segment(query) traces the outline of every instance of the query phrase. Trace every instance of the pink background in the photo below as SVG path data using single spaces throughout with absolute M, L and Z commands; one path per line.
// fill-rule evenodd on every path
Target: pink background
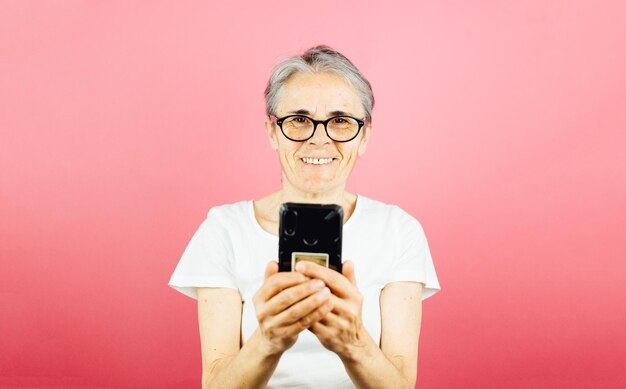
M 195 302 L 165 285 L 190 238 L 212 205 L 260 197 L 279 187 L 279 164 L 263 133 L 263 90 L 273 64 L 281 55 L 298 54 L 314 44 L 325 43 L 348 55 L 372 82 L 376 99 L 373 140 L 350 180 L 349 190 L 403 207 L 423 223 L 443 290 L 425 303 L 420 346 L 418 388 L 614 388 L 626 386 L 625 238 L 626 216 L 626 8 L 623 1 L 458 1 L 425 2 L 250 2 L 244 5 L 229 1 L 0 1 L 0 387 L 200 387 L 201 359 Z

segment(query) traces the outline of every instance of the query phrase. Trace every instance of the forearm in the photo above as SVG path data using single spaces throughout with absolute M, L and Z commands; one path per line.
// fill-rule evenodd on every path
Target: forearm
M 271 376 L 275 370 L 282 354 L 271 351 L 267 345 L 263 342 L 259 329 L 257 329 L 236 355 L 226 363 L 215 366 L 215 371 L 207 378 L 203 377 L 203 388 L 256 388 L 265 387 Z
M 345 368 L 353 383 L 358 388 L 401 388 L 414 389 L 414 383 L 410 383 L 407 379 L 385 355 L 379 347 L 374 342 L 370 335 L 363 329 L 363 333 L 364 345 L 357 349 L 351 350 L 350 355 L 340 356 Z

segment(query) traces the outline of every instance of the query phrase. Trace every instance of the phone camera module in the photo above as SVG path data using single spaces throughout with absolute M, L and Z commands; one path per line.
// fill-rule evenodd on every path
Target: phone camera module
M 290 236 L 294 236 L 296 232 L 297 220 L 297 212 L 292 210 L 288 210 L 286 213 L 285 218 L 285 224 L 284 229 L 285 235 Z

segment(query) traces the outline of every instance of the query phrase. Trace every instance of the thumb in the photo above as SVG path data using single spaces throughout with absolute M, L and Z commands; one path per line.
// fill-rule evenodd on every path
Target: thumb
M 356 286 L 356 278 L 354 268 L 354 264 L 353 262 L 348 260 L 348 261 L 343 262 L 342 267 L 342 273 L 352 284 Z
M 266 279 L 270 277 L 272 275 L 278 273 L 278 263 L 275 261 L 269 261 L 266 267 L 264 279 Z

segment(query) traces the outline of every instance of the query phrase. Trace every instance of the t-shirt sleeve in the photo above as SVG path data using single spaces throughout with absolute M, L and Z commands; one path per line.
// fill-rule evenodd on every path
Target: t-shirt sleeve
M 192 237 L 177 265 L 168 283 L 169 286 L 192 298 L 197 299 L 197 287 L 224 287 L 238 289 L 235 280 L 233 269 L 233 251 L 229 245 L 226 230 L 216 214 L 215 208 L 211 208 L 206 217 Z
M 397 251 L 392 265 L 388 282 L 401 281 L 414 281 L 423 283 L 424 285 L 421 296 L 423 300 L 431 296 L 440 290 L 440 286 L 426 237 L 423 229 L 418 220 L 395 205 L 398 226 L 396 247 Z

